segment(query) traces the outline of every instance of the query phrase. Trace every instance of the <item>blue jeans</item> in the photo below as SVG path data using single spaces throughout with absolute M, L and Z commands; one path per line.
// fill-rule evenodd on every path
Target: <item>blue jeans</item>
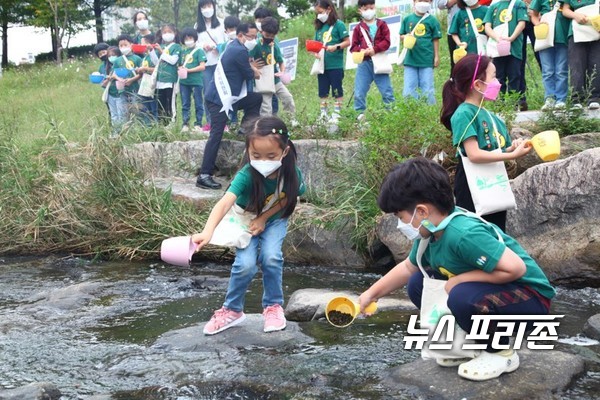
M 412 67 L 404 65 L 404 80 L 403 97 L 411 97 L 418 98 L 422 96 L 426 97 L 429 104 L 435 104 L 436 102 L 434 92 L 434 71 L 432 67 Z M 421 94 L 417 93 L 420 88 Z
M 565 102 L 568 94 L 568 47 L 563 44 L 554 44 L 556 46 L 540 51 L 539 54 L 542 66 L 542 78 L 545 91 L 545 98 L 550 98 L 554 97 L 557 101 Z
M 357 111 L 364 111 L 366 108 L 366 97 L 373 80 L 382 96 L 384 104 L 387 105 L 396 101 L 394 95 L 389 74 L 375 74 L 372 60 L 366 60 L 358 65 L 355 78 L 354 99 L 354 109 Z
M 108 98 L 108 105 L 110 113 L 111 123 L 113 133 L 119 132 L 123 125 L 126 121 L 127 111 L 127 104 L 122 96 L 116 97 L 109 95 Z
M 191 100 L 192 95 L 193 95 L 195 110 L 195 115 L 196 119 L 194 125 L 198 126 L 202 126 L 202 119 L 204 114 L 203 97 L 203 86 L 196 86 L 180 85 L 180 94 L 182 102 L 182 112 L 183 126 L 188 125 L 190 120 Z
M 203 72 L 203 80 L 204 84 L 203 87 L 205 91 L 209 86 L 211 81 L 213 80 L 214 74 L 216 70 L 216 65 L 206 66 L 204 71 Z M 206 118 L 207 122 L 210 126 L 211 122 L 210 113 L 206 113 Z M 205 102 L 204 104 L 204 109 L 207 110 L 208 108 Z
M 140 96 L 140 100 L 142 107 L 141 114 L 142 122 L 148 126 L 157 123 L 158 119 L 158 107 L 157 100 L 153 97 L 146 97 Z
M 455 318 L 457 324 L 469 334 L 473 324 L 471 316 L 476 315 L 548 315 L 550 300 L 542 300 L 541 295 L 524 285 L 513 282 L 502 284 L 494 284 L 482 282 L 465 282 L 457 285 L 450 291 L 447 304 Z M 423 289 L 423 274 L 418 271 L 410 277 L 407 287 L 409 298 L 420 309 Z M 487 332 L 489 340 L 477 340 L 478 343 L 484 343 L 488 345 L 487 351 L 493 351 L 492 347 L 493 333 L 496 329 L 495 324 L 490 324 Z M 430 273 L 434 278 L 444 280 L 448 278 L 436 272 Z M 508 337 L 501 338 L 501 344 L 508 344 Z M 532 323 L 528 323 L 527 330 L 533 329 Z
M 249 246 L 244 249 L 236 249 L 236 256 L 232 268 L 224 306 L 236 312 L 243 311 L 246 292 L 258 269 L 260 263 L 263 277 L 263 293 L 262 304 L 263 308 L 276 304 L 283 305 L 283 290 L 282 286 L 283 266 L 283 259 L 282 244 L 287 232 L 288 219 L 275 220 L 266 224 L 265 229 L 261 234 L 252 238 Z

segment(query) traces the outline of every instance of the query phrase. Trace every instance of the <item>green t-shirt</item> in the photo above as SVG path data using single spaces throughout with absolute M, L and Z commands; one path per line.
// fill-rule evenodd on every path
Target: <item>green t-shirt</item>
M 464 152 L 463 144 L 465 140 L 471 137 L 476 137 L 480 149 L 490 151 L 500 148 L 504 149 L 511 145 L 511 139 L 506 126 L 504 122 L 493 113 L 483 108 L 478 112 L 478 107 L 469 103 L 462 103 L 453 114 L 451 118 L 451 123 L 454 148 L 460 144 L 462 151 Z M 499 133 L 500 147 L 493 131 L 494 122 Z
M 466 10 L 460 10 L 454 15 L 448 34 L 455 34 L 459 36 L 461 42 L 467 43 L 467 53 L 473 54 L 477 54 L 477 43 L 476 34 L 474 33 Z M 487 12 L 488 6 L 480 6 L 471 10 L 477 28 L 478 34 L 485 35 L 485 27 L 483 21 Z
M 246 164 L 235 175 L 227 191 L 237 195 L 236 204 L 244 209 L 248 205 L 252 191 L 252 177 L 250 164 Z M 266 195 L 264 205 L 268 204 L 272 195 L 276 192 L 277 186 L 277 179 L 273 179 L 263 178 L 264 191 Z M 297 167 L 296 169 L 299 185 L 298 196 L 302 195 L 305 191 L 305 187 L 301 171 Z M 267 220 L 272 221 L 280 217 L 282 213 L 277 213 Z
M 541 268 L 513 238 L 507 235 L 494 225 L 482 221 L 477 218 L 459 215 L 452 219 L 437 240 L 430 242 L 423 255 L 421 262 L 424 267 L 429 267 L 449 278 L 464 273 L 475 270 L 482 270 L 490 274 L 497 265 L 502 255 L 507 247 L 517 254 L 524 262 L 526 266 L 526 273 L 514 282 L 530 287 L 546 298 L 551 299 L 555 296 L 555 292 Z M 420 240 L 415 240 L 409 256 L 410 263 L 417 266 L 417 251 Z M 499 232 L 505 243 L 500 242 L 498 238 Z
M 504 23 L 508 20 L 509 32 L 508 37 L 514 32 L 519 21 L 530 21 L 527 12 L 527 6 L 524 2 L 517 0 L 513 8 L 512 13 L 515 18 L 511 16 L 507 16 L 510 1 L 506 0 L 502 0 L 489 6 L 484 22 L 485 23 L 491 23 L 492 28 L 500 25 Z M 511 55 L 522 61 L 523 34 L 520 34 L 511 44 Z
M 109 89 L 108 94 L 113 97 L 120 97 L 120 93 L 116 87 L 115 81 L 113 79 L 111 82 L 110 80 L 110 85 Z M 107 73 L 107 64 L 106 62 L 102 62 L 99 67 L 98 72 L 104 75 L 108 74 Z M 111 74 L 114 70 L 114 65 L 111 69 Z
M 157 78 L 157 82 L 172 83 L 176 83 L 178 78 L 177 71 L 179 63 L 177 61 L 174 65 L 170 64 L 163 60 L 159 61 L 159 69 Z M 180 45 L 176 43 L 172 43 L 166 46 L 161 44 L 164 54 L 170 55 L 174 55 L 181 56 L 182 49 Z
M 595 4 L 595 0 L 567 0 L 562 4 L 568 4 L 573 11 L 574 11 L 582 7 L 593 5 Z M 573 36 L 572 23 L 576 23 L 569 19 L 570 23 L 569 24 L 568 37 L 569 37 Z
M 441 28 L 439 22 L 435 16 L 430 15 L 419 24 L 422 17 L 413 13 L 403 18 L 400 30 L 400 35 L 410 34 L 413 29 L 417 26 L 414 33 L 416 40 L 414 47 L 407 52 L 406 57 L 404 61 L 404 65 L 412 67 L 425 68 L 430 68 L 434 67 L 434 50 L 433 41 L 441 38 Z
M 149 68 L 155 67 L 155 65 L 150 55 L 148 54 L 146 54 L 142 60 L 142 62 L 141 66 L 144 67 L 151 67 Z
M 568 45 L 568 36 L 571 25 L 571 20 L 564 17 L 562 13 L 562 1 L 560 4 L 555 22 L 554 39 L 554 44 L 563 44 Z M 532 0 L 532 1 L 529 7 L 530 9 L 538 12 L 543 15 L 551 11 L 555 6 L 556 0 Z
M 279 63 L 285 62 L 283 56 L 278 44 L 275 41 L 272 48 L 269 44 L 263 44 L 261 39 L 260 41 L 250 53 L 250 56 L 257 60 L 261 59 L 268 65 L 275 64 L 274 69 L 275 73 L 279 72 Z M 275 76 L 275 82 L 276 84 L 280 82 L 280 78 Z
M 180 60 L 181 65 L 189 69 L 191 69 L 199 66 L 202 62 L 206 62 L 206 56 L 204 52 L 201 48 L 195 48 L 193 49 L 187 48 L 183 50 L 181 55 Z M 188 75 L 186 79 L 181 79 L 180 82 L 181 85 L 190 86 L 203 86 L 203 74 L 201 70 L 197 72 L 188 72 Z
M 114 64 L 113 68 L 127 68 L 129 71 L 127 78 L 128 79 L 136 76 L 135 68 L 139 68 L 142 64 L 142 59 L 138 56 L 134 54 L 129 54 L 131 55 L 126 56 L 127 61 L 126 62 L 123 56 L 118 57 Z M 139 87 L 139 82 L 135 81 L 128 86 L 126 86 L 124 91 L 128 93 L 132 93 L 137 94 Z
M 330 35 L 328 33 L 331 27 L 327 24 L 324 24 L 315 34 L 315 40 L 323 42 L 327 46 L 339 44 L 347 37 L 349 37 L 348 31 L 345 25 L 341 20 L 337 20 L 334 25 Z M 325 51 L 325 70 L 336 69 L 343 69 L 344 65 L 344 48 L 333 52 Z

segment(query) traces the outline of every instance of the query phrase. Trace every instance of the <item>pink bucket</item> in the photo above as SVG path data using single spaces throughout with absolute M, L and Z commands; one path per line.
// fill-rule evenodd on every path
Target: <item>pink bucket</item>
M 173 265 L 185 267 L 189 266 L 192 257 L 197 247 L 196 243 L 192 243 L 191 236 L 182 236 L 178 237 L 174 237 L 163 240 L 161 247 L 161 260 L 165 262 Z
M 116 80 L 115 83 L 117 90 L 119 90 L 120 91 L 125 89 L 125 83 L 124 81 Z
M 497 48 L 499 56 L 500 57 L 502 57 L 510 55 L 511 44 L 510 42 L 505 40 L 498 41 Z
M 188 75 L 188 70 L 185 68 L 179 68 L 178 71 L 178 77 L 181 79 L 186 79 Z
M 279 76 L 279 77 L 281 81 L 284 85 L 288 85 L 291 81 L 291 75 L 286 72 L 285 72 Z

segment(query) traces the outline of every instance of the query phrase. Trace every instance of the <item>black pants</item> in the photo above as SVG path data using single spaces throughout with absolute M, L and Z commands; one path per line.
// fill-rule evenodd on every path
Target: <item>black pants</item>
M 475 208 L 464 170 L 461 157 L 459 155 L 458 160 L 458 164 L 456 168 L 454 187 L 454 193 L 456 200 L 456 205 L 475 213 Z M 506 222 L 507 212 L 505 211 L 480 216 L 484 219 L 496 225 L 504 232 L 506 231 Z
M 207 101 L 206 104 L 211 120 L 211 126 L 210 135 L 205 147 L 200 173 L 204 175 L 212 175 L 215 168 L 216 160 L 225 127 L 228 121 L 228 117 L 225 111 L 221 112 L 222 105 Z M 260 108 L 262 101 L 262 95 L 254 92 L 249 92 L 244 98 L 235 103 L 238 110 L 244 110 L 244 116 L 241 122 L 243 124 L 251 119 L 259 117 L 260 113 Z
M 451 67 L 450 71 L 451 75 L 455 64 L 453 60 L 453 54 L 454 50 L 458 47 L 452 37 L 452 35 L 448 34 L 447 37 L 449 51 L 450 55 L 450 59 Z
M 575 43 L 572 36 L 568 45 L 568 59 L 570 74 L 570 79 L 572 90 L 573 103 L 583 103 L 589 91 L 589 102 L 600 102 L 600 41 Z M 595 71 L 594 80 L 589 79 Z
M 522 61 L 511 55 L 494 58 L 493 62 L 496 67 L 496 75 L 502 86 L 501 89 L 502 93 L 506 93 L 507 91 L 518 92 L 521 82 L 520 69 Z
M 533 26 L 532 22 L 526 22 L 526 25 L 523 31 L 523 39 L 522 62 L 520 72 L 521 80 L 519 88 L 519 92 L 521 93 L 521 101 L 526 101 L 526 97 L 525 95 L 527 88 L 525 74 L 526 65 L 527 57 L 527 39 L 530 38 L 532 49 L 535 44 L 535 38 Z M 538 52 L 534 52 L 535 57 L 537 62 L 541 71 L 541 63 L 540 58 Z
M 158 111 L 158 116 L 160 122 L 166 125 L 171 122 L 172 114 L 172 104 L 173 88 L 166 88 L 162 89 L 157 89 Z

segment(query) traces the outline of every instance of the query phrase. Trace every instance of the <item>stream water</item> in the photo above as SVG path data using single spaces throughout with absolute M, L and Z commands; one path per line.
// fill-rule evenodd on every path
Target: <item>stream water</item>
M 162 333 L 205 322 L 222 303 L 229 273 L 229 265 L 196 264 L 189 268 L 177 268 L 158 263 L 113 263 L 49 257 L 45 258 L 6 258 L 0 260 L 0 343 L 0 388 L 13 388 L 40 381 L 52 382 L 61 390 L 64 399 L 83 399 L 92 395 L 104 394 L 113 399 L 391 399 L 379 382 L 379 376 L 388 369 L 416 359 L 419 352 L 402 350 L 402 337 L 408 321 L 408 313 L 399 311 L 382 312 L 369 319 L 358 320 L 348 328 L 340 329 L 331 326 L 324 320 L 299 323 L 302 332 L 315 340 L 311 343 L 277 349 L 247 348 L 215 358 L 196 352 L 166 352 L 152 345 Z M 588 360 L 587 370 L 561 398 L 586 400 L 597 399 L 600 392 L 600 344 L 579 336 L 585 322 L 591 316 L 600 312 L 600 289 L 559 289 L 552 312 L 565 315 L 560 327 L 556 349 L 579 354 Z M 378 278 L 377 274 L 304 266 L 287 266 L 284 278 L 286 298 L 300 288 L 323 288 L 362 291 Z M 260 313 L 261 281 L 256 277 L 246 297 L 246 313 Z M 85 294 L 72 303 L 68 294 L 59 290 L 75 285 Z M 406 293 L 401 290 L 396 296 L 403 299 Z

